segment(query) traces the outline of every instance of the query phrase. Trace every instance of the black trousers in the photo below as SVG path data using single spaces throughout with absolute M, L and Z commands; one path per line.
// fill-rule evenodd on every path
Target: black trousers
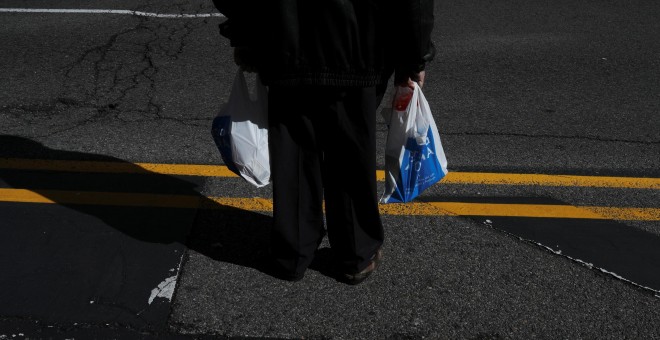
M 269 90 L 269 143 L 274 206 L 274 222 L 271 238 L 271 254 L 279 265 L 292 276 L 301 276 L 313 260 L 314 254 L 324 236 L 323 199 L 325 203 L 327 234 L 335 259 L 345 272 L 358 272 L 365 268 L 376 251 L 383 243 L 384 233 L 379 213 L 376 183 L 376 145 L 375 132 L 376 110 L 383 92 L 373 88 L 301 87 L 297 88 L 272 86 Z

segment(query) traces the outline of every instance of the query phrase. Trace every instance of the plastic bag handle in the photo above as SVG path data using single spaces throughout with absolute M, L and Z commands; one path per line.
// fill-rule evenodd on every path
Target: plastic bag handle
M 406 125 L 407 126 L 406 133 L 409 137 L 415 138 L 418 144 L 426 144 L 427 136 L 430 125 L 430 121 L 427 116 L 430 114 L 430 109 L 421 89 L 417 83 L 413 83 L 413 93 L 407 110 Z
M 416 131 L 416 137 L 418 137 L 425 140 L 428 133 L 429 128 L 431 125 L 431 112 L 429 104 L 420 88 L 417 83 L 414 82 L 415 92 L 418 92 L 417 106 L 417 113 L 415 121 Z

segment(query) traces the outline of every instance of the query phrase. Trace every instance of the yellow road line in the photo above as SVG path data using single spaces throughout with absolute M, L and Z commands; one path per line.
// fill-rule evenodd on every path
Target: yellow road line
M 542 174 L 514 174 L 465 172 L 455 173 L 449 172 L 442 183 L 451 184 L 477 184 L 500 185 L 519 185 L 542 186 L 568 186 L 591 187 L 630 188 L 639 189 L 660 189 L 660 178 L 621 177 L 601 176 L 552 175 Z
M 130 173 L 176 175 L 214 177 L 238 177 L 223 165 L 205 165 L 111 162 L 89 161 L 39 160 L 8 158 L 0 158 L 0 169 L 9 169 L 104 173 Z M 441 181 L 444 184 L 512 185 L 598 187 L 644 189 L 660 189 L 660 178 L 593 176 L 530 174 L 494 173 L 464 172 L 451 172 Z M 378 181 L 384 181 L 385 177 L 384 171 L 380 170 L 376 174 Z
M 201 198 L 195 196 L 177 195 L 134 193 L 96 192 L 84 192 L 53 190 L 39 190 L 35 191 L 23 189 L 0 189 L 0 202 L 7 202 L 65 204 L 126 206 L 147 207 L 180 208 L 198 208 L 200 205 Z
M 386 215 L 427 216 L 501 216 L 551 218 L 604 219 L 623 220 L 660 221 L 660 208 L 635 208 L 553 205 L 444 202 L 416 202 L 405 204 L 386 204 L 380 205 L 381 213 Z M 271 199 L 259 198 L 232 198 L 177 195 L 94 192 L 82 192 L 51 190 L 0 189 L 0 202 L 46 203 L 55 204 L 101 205 L 120 206 L 217 209 L 230 207 L 250 211 L 272 211 L 273 207 Z
M 493 185 L 517 185 L 540 186 L 562 186 L 585 187 L 626 188 L 639 189 L 660 189 L 660 178 L 626 177 L 598 176 L 559 175 L 537 174 L 490 173 L 473 172 L 449 172 L 441 182 L 444 184 L 470 184 Z M 376 172 L 379 181 L 384 181 L 385 177 L 384 171 L 380 170 Z
M 388 215 L 444 215 L 467 216 L 482 216 L 556 218 L 599 219 L 626 220 L 637 220 L 656 221 L 660 220 L 660 208 L 633 208 L 611 207 L 583 206 L 559 205 L 517 204 L 483 203 L 445 202 L 423 202 L 425 203 L 401 204 L 391 204 L 381 205 L 381 213 Z
M 118 173 L 141 174 L 185 175 L 190 176 L 219 177 L 238 177 L 233 173 L 226 166 L 216 165 L 163 164 L 151 163 L 106 162 L 102 161 L 79 161 L 57 160 L 22 159 L 10 158 L 0 158 L 0 169 L 36 170 L 47 171 L 81 172 L 90 173 Z

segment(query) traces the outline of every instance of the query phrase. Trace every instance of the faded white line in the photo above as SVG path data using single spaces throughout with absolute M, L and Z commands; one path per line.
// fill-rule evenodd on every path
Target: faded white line
M 59 14 L 105 14 L 128 15 L 145 17 L 166 18 L 180 19 L 183 18 L 193 18 L 224 17 L 224 15 L 217 13 L 185 14 L 171 14 L 147 12 L 130 10 L 97 9 L 43 9 L 21 8 L 0 8 L 0 13 L 36 13 Z

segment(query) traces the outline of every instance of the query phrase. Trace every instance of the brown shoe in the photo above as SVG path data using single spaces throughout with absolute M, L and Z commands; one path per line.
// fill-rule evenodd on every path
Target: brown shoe
M 382 248 L 379 248 L 376 252 L 372 258 L 370 263 L 366 268 L 359 272 L 354 274 L 343 273 L 343 278 L 345 282 L 351 285 L 356 285 L 362 282 L 372 274 L 378 267 L 383 257 Z

